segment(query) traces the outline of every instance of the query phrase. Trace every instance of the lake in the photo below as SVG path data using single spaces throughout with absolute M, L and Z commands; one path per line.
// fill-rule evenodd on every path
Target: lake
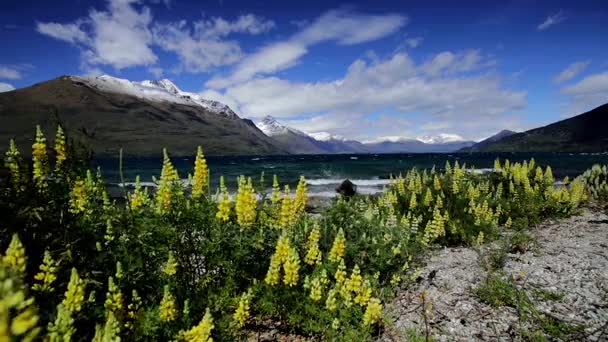
M 464 154 L 454 153 L 452 154 L 367 154 L 260 156 L 213 156 L 207 157 L 211 175 L 212 193 L 218 185 L 220 175 L 224 176 L 229 189 L 233 191 L 236 186 L 236 178 L 240 175 L 253 177 L 255 182 L 259 181 L 261 173 L 265 173 L 265 184 L 271 187 L 273 174 L 277 175 L 281 184 L 289 184 L 294 188 L 300 175 L 305 176 L 308 182 L 309 193 L 319 196 L 333 196 L 335 187 L 346 178 L 351 179 L 358 187 L 360 193 L 375 193 L 388 183 L 389 175 L 398 175 L 414 167 L 421 169 L 434 167 L 443 168 L 446 161 L 455 162 L 482 170 L 492 168 L 494 161 L 498 156 L 501 160 L 522 161 L 534 158 L 540 166 L 551 165 L 556 179 L 575 176 L 597 163 L 608 164 L 608 153 L 484 153 Z M 136 175 L 140 175 L 142 183 L 147 184 L 152 181 L 152 175 L 159 177 L 162 165 L 162 158 L 159 153 L 159 158 L 135 158 L 131 157 L 123 159 L 123 172 L 126 183 L 134 182 Z M 118 158 L 100 158 L 95 161 L 96 166 L 100 166 L 107 181 L 115 184 L 120 182 Z M 193 172 L 194 156 L 188 157 L 171 158 L 182 178 L 186 179 L 188 174 Z

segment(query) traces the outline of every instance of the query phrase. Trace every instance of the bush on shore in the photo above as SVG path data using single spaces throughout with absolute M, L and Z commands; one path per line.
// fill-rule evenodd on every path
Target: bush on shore
M 443 170 L 410 170 L 394 179 L 380 196 L 336 200 L 319 219 L 305 214 L 307 199 L 306 180 L 302 177 L 294 192 L 287 185 L 282 190 L 275 176 L 271 193 L 256 188 L 252 178 L 239 177 L 237 194 L 230 196 L 223 184 L 212 195 L 206 161 L 199 147 L 188 186 L 184 184 L 165 150 L 162 172 L 152 195 L 138 183 L 120 204 L 108 197 L 101 171 L 87 169 L 71 150 L 60 127 L 51 147 L 38 127 L 31 162 L 24 161 L 12 140 L 2 163 L 6 177 L 0 179 L 0 246 L 5 252 L 0 263 L 0 336 L 28 339 L 116 341 L 120 340 L 172 340 L 201 341 L 238 339 L 280 322 L 283 332 L 329 339 L 336 338 L 367 340 L 382 328 L 383 303 L 399 288 L 417 279 L 416 260 L 432 245 L 472 245 L 496 238 L 502 229 L 523 229 L 547 217 L 572 215 L 588 195 L 587 182 L 577 178 L 556 189 L 550 167 L 541 168 L 532 160 L 524 163 L 496 162 L 495 171 L 482 175 L 471 172 L 464 166 L 446 164 Z

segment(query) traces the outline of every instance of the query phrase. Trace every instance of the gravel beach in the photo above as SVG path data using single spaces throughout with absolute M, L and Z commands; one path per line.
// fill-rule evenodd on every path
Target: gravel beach
M 574 340 L 608 341 L 608 216 L 601 212 L 584 209 L 578 216 L 560 220 L 550 220 L 531 228 L 531 234 L 537 242 L 526 253 L 509 253 L 502 272 L 507 276 L 511 276 L 516 287 L 531 296 L 538 312 L 571 325 L 583 327 Z M 530 328 L 530 322 L 521 318 L 516 308 L 509 306 L 494 307 L 480 301 L 474 291 L 484 280 L 488 271 L 484 269 L 481 257 L 487 249 L 495 248 L 491 244 L 477 248 L 445 248 L 431 252 L 421 274 L 423 281 L 402 291 L 392 303 L 387 304 L 386 312 L 389 317 L 389 323 L 382 337 L 381 341 L 404 341 L 413 336 L 430 336 L 439 341 L 498 340 L 510 341 L 523 339 L 519 332 Z M 556 298 L 546 298 L 542 293 L 554 293 Z

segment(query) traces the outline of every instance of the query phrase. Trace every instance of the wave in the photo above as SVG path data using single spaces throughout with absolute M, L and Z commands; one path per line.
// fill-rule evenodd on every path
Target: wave
M 389 179 L 351 179 L 350 181 L 354 183 L 355 185 L 360 186 L 378 186 L 391 184 Z M 323 178 L 319 179 L 309 179 L 306 181 L 308 185 L 317 186 L 330 185 L 334 185 L 334 184 L 338 185 L 342 183 L 345 179 L 341 178 L 339 179 L 331 178 Z

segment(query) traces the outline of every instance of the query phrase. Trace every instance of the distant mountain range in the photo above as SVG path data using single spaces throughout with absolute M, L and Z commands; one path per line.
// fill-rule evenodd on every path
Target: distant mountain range
M 472 146 L 476 142 L 462 140 L 458 135 L 443 134 L 436 136 L 427 136 L 417 139 L 389 138 L 366 142 L 361 142 L 331 135 L 325 132 L 308 134 L 282 124 L 269 115 L 256 124 L 260 130 L 277 141 L 291 153 L 298 154 L 356 153 L 436 153 L 453 152 L 464 147 Z
M 93 77 L 64 76 L 28 87 L 0 94 L 0 142 L 14 137 L 23 154 L 29 153 L 34 137 L 34 125 L 41 124 L 51 141 L 57 124 L 61 124 L 70 138 L 89 147 L 98 155 L 117 155 L 121 147 L 127 155 L 147 156 L 158 155 L 164 146 L 175 156 L 193 155 L 197 145 L 202 145 L 207 155 L 300 154 L 354 153 L 429 153 L 519 151 L 608 151 L 608 105 L 601 106 L 587 113 L 543 127 L 521 133 L 503 131 L 481 142 L 466 141 L 454 134 L 442 134 L 411 139 L 393 137 L 361 142 L 323 132 L 306 133 L 282 124 L 269 115 L 257 123 L 240 117 L 225 104 L 202 98 L 197 94 L 182 91 L 168 79 L 137 82 L 106 76 Z M 0 152 L 6 150 L 7 144 L 0 144 Z
M 458 152 L 608 152 L 608 104 L 605 104 L 590 111 L 549 125 L 519 133 L 508 132 L 505 136 L 489 141 L 483 141 L 469 148 L 462 149 Z

